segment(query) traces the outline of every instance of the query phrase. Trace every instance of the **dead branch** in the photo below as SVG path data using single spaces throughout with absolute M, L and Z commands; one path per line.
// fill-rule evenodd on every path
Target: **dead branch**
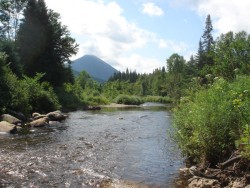
M 241 155 L 238 155 L 234 157 L 229 159 L 226 161 L 222 163 L 220 163 L 219 162 L 218 167 L 223 170 L 224 169 L 231 165 L 232 164 L 240 160 L 242 157 Z

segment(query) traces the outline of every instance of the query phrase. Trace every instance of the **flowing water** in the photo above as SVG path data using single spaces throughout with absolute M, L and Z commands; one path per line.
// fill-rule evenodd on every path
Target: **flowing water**
M 68 119 L 62 123 L 54 123 L 49 127 L 36 129 L 32 129 L 29 133 L 13 135 L 0 134 L 0 187 L 122 187 L 177 187 L 174 182 L 178 176 L 178 170 L 182 163 L 182 159 L 175 143 L 169 138 L 171 134 L 171 113 L 164 107 L 148 107 L 152 105 L 144 105 L 144 107 L 130 108 L 122 109 L 106 108 L 99 111 L 78 111 L 70 113 Z

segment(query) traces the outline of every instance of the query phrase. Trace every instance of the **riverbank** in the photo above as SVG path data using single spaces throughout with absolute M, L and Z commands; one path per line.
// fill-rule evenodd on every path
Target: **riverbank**
M 249 172 L 250 161 L 239 154 L 241 153 L 237 151 L 232 154 L 230 158 L 222 163 L 218 163 L 215 167 L 210 167 L 208 162 L 206 165 L 202 164 L 199 164 L 191 166 L 187 165 L 188 167 L 180 169 L 180 177 L 183 181 L 184 185 L 189 188 L 201 188 L 205 187 L 212 188 L 218 188 L 222 187 L 229 188 L 250 188 L 250 170 Z

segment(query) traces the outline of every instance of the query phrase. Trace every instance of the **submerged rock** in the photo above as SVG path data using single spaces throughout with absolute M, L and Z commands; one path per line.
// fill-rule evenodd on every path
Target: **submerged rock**
M 16 125 L 10 123 L 6 121 L 1 121 L 0 124 L 0 132 L 8 133 L 15 134 L 17 132 L 17 128 Z

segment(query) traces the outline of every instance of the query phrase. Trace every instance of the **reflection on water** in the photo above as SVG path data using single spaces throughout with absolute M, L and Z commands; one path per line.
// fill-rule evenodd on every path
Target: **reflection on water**
M 170 113 L 163 107 L 159 106 L 152 109 L 145 105 L 143 108 L 115 109 L 106 109 L 95 112 L 89 112 L 79 111 L 70 113 L 70 117 L 65 122 L 52 125 L 51 127 L 33 130 L 27 134 L 11 135 L 0 134 L 0 187 L 66 187 L 132 187 L 174 187 L 174 181 L 178 174 L 178 168 L 182 165 L 180 155 L 175 145 L 169 138 L 167 131 L 171 130 Z

